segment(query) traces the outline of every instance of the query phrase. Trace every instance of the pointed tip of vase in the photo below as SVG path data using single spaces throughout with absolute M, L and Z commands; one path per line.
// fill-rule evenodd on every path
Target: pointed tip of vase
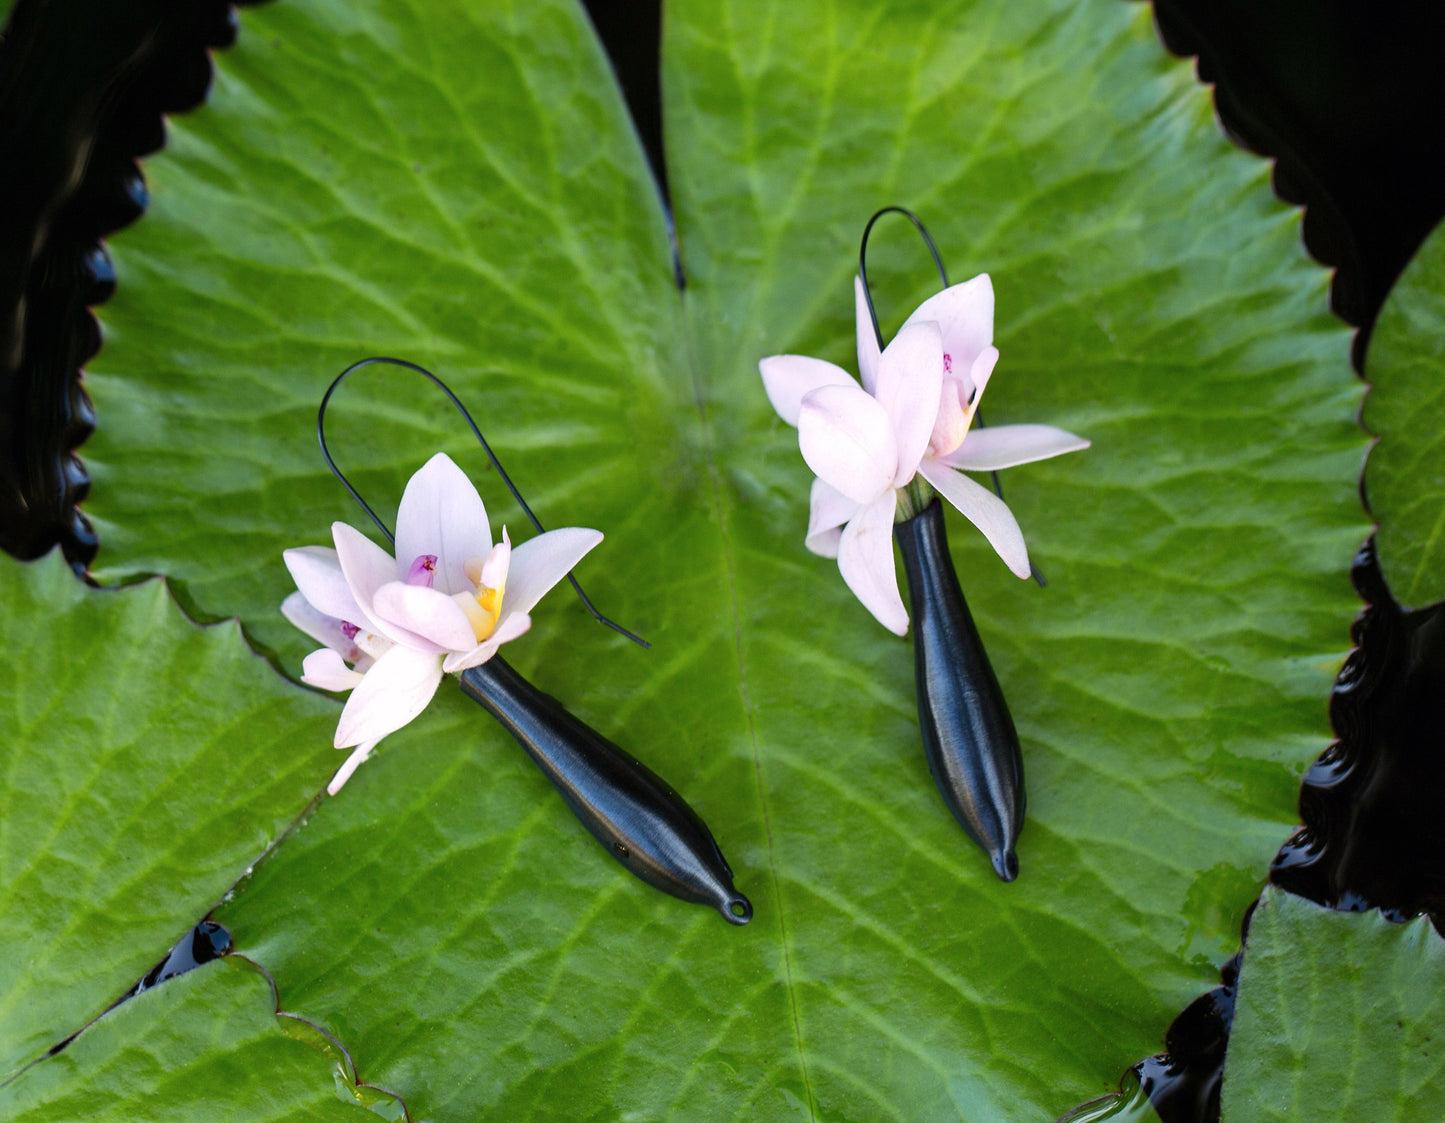
M 1011 849 L 995 851 L 991 856 L 992 865 L 998 877 L 1005 882 L 1012 882 L 1018 877 L 1019 869 L 1018 860 L 1015 851 Z
M 743 926 L 749 923 L 753 915 L 753 908 L 750 901 L 746 897 L 734 890 L 731 896 L 718 904 L 718 912 L 730 923 L 737 926 Z

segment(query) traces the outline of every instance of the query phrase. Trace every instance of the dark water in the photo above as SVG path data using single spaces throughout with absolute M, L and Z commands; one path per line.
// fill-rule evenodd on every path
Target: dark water
M 1305 776 L 1299 800 L 1304 827 L 1279 851 L 1271 870 L 1271 880 L 1280 887 L 1336 909 L 1381 908 L 1396 919 L 1428 912 L 1438 919 L 1445 911 L 1445 817 L 1439 813 L 1441 792 L 1445 792 L 1445 603 L 1414 611 L 1402 610 L 1390 597 L 1371 541 L 1358 553 L 1352 575 L 1356 588 L 1369 604 L 1352 629 L 1357 646 L 1339 676 L 1331 701 L 1330 715 L 1338 739 Z
M 89 306 L 108 300 L 116 279 L 100 239 L 143 215 L 149 199 L 136 159 L 164 145 L 164 114 L 199 106 L 209 90 L 212 71 L 208 50 L 235 40 L 235 10 L 220 0 L 139 0 L 118 5 L 95 0 L 17 0 L 0 47 L 0 267 L 0 548 L 22 558 L 40 557 L 58 542 L 77 568 L 89 564 L 99 544 L 89 523 L 76 507 L 89 490 L 89 476 L 75 450 L 96 424 L 78 372 L 100 347 L 100 332 Z
M 1196 999 L 1173 1022 L 1165 1035 L 1165 1052 L 1142 1060 L 1131 1071 L 1163 1123 L 1189 1123 L 1219 1119 L 1224 1058 L 1235 1008 L 1236 988 L 1243 953 L 1237 953 L 1221 971 L 1222 984 Z
M 123 1001 L 161 983 L 223 956 L 231 950 L 232 940 L 228 930 L 216 922 L 206 920 L 199 923 L 171 949 L 167 956 L 138 981 L 119 1001 Z

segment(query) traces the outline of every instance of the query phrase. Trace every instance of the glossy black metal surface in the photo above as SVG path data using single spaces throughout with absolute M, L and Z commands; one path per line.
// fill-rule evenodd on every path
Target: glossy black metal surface
M 557 700 L 535 688 L 498 656 L 461 674 L 462 691 L 486 708 L 522 745 L 555 786 L 579 820 L 620 863 L 641 880 L 685 901 L 713 906 L 731 924 L 744 925 L 753 917 L 750 901 L 733 887 L 733 874 L 709 830 L 697 813 L 660 777 L 565 709 Z
M 1025 789 L 1019 740 L 1000 687 L 961 592 L 948 548 L 941 503 L 936 497 L 922 513 L 895 526 L 895 536 L 901 548 L 911 597 L 920 726 L 929 766 L 944 801 L 968 835 L 985 850 L 1001 880 L 1012 881 L 1019 875 L 1015 846 L 1024 821 Z

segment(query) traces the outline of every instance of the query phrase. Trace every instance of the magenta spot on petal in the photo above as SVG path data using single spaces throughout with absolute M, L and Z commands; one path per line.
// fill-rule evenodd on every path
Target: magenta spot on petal
M 943 356 L 943 368 L 945 373 L 952 373 L 952 368 L 951 356 L 949 353 L 945 352 Z
M 429 588 L 433 586 L 436 564 L 438 559 L 436 555 L 421 555 L 414 560 L 410 567 L 406 579 L 407 585 L 417 585 Z
M 343 620 L 341 623 L 341 631 L 348 641 L 354 640 L 360 630 L 358 626 Z

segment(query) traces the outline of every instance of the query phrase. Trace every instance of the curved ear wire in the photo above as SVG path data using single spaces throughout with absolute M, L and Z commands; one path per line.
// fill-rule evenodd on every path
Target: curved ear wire
M 906 208 L 896 205 L 889 205 L 875 212 L 867 222 L 861 239 L 859 257 L 859 277 L 863 286 L 865 300 L 880 351 L 885 346 L 867 275 L 866 259 L 869 237 L 876 222 L 886 214 L 897 213 L 908 219 L 916 229 L 930 252 L 940 277 L 943 289 L 950 287 L 948 275 L 940 253 L 926 226 L 918 216 Z M 999 474 L 996 470 L 990 473 L 994 490 L 999 499 L 1003 500 L 1003 491 Z M 1046 587 L 1047 583 L 1041 572 L 1030 562 L 1031 575 L 1040 587 Z M 981 428 L 986 426 L 980 409 L 974 412 L 976 424 Z
M 880 351 L 884 343 L 866 271 L 866 256 L 869 238 L 872 230 L 879 218 L 890 213 L 898 213 L 907 218 L 916 228 L 932 256 L 941 280 L 942 287 L 946 289 L 951 285 L 939 251 L 924 223 L 912 212 L 900 206 L 890 205 L 875 212 L 867 222 L 861 240 L 859 258 L 859 275 L 863 285 L 865 298 Z
M 336 464 L 329 450 L 324 431 L 324 422 L 327 408 L 334 393 L 345 379 L 354 372 L 374 364 L 398 366 L 422 375 L 439 388 L 461 414 L 511 494 L 538 533 L 545 533 L 544 528 L 512 481 L 467 409 L 451 389 L 436 375 L 415 363 L 391 357 L 378 356 L 364 359 L 350 365 L 333 380 L 322 397 L 317 416 L 317 435 L 323 457 L 329 469 L 390 542 L 395 543 L 394 533 L 362 497 Z M 576 578 L 569 572 L 568 579 L 582 603 L 596 620 L 644 648 L 651 646 L 647 641 L 601 613 L 583 590 Z

